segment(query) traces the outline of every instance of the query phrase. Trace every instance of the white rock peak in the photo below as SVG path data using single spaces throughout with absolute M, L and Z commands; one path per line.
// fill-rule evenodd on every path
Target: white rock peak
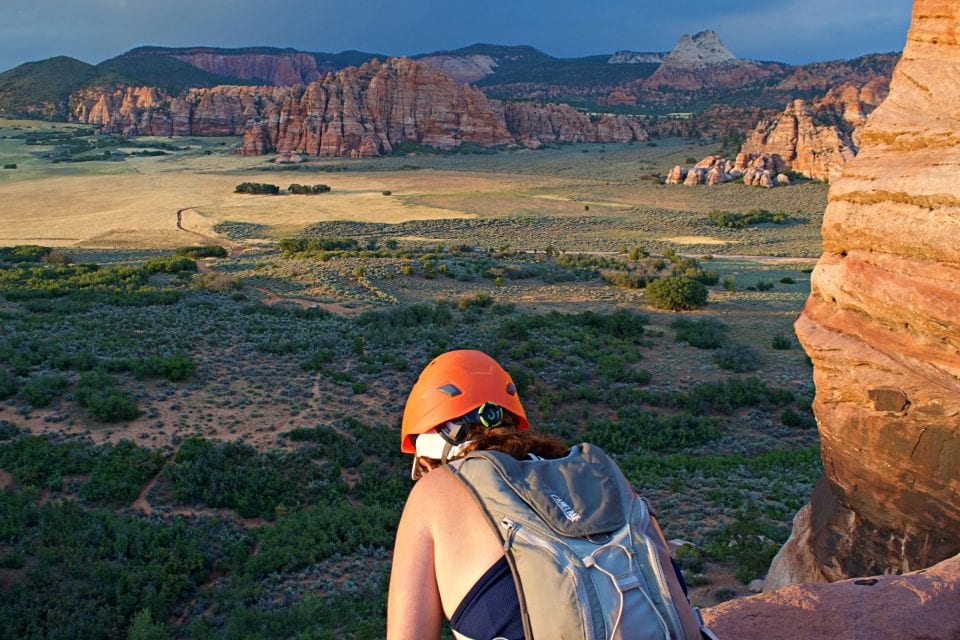
M 716 33 L 710 29 L 691 36 L 684 34 L 664 61 L 664 64 L 685 67 L 704 67 L 720 65 L 735 61 L 737 57 L 723 44 Z

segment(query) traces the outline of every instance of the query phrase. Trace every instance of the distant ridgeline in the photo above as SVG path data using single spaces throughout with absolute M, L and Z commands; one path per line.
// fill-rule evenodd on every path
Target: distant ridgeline
M 565 59 L 555 58 L 528 46 L 474 45 L 460 49 L 398 59 L 365 52 L 320 53 L 262 47 L 237 49 L 141 47 L 94 66 L 64 56 L 28 63 L 0 75 L 0 115 L 59 119 L 103 126 L 107 131 L 133 135 L 244 135 L 243 154 L 280 152 L 341 156 L 369 156 L 392 152 L 398 143 L 451 149 L 465 143 L 489 146 L 520 144 L 532 147 L 553 143 L 642 141 L 650 137 L 675 136 L 710 139 L 745 136 L 761 119 L 797 99 L 811 99 L 843 85 L 858 89 L 873 81 L 887 82 L 898 54 L 877 54 L 850 60 L 796 66 L 739 59 L 725 47 L 715 33 L 708 31 L 682 38 L 670 53 L 622 53 Z M 400 101 L 413 101 L 411 112 L 401 113 Z M 347 89 L 360 100 L 342 102 Z M 293 126 L 279 126 L 278 116 Z

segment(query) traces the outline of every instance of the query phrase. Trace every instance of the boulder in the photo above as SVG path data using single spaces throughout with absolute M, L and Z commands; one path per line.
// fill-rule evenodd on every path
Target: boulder
M 688 171 L 684 167 L 677 165 L 668 173 L 666 180 L 666 184 L 682 184 L 687 177 Z
M 707 172 L 707 169 L 696 167 L 689 170 L 683 184 L 688 186 L 692 186 L 705 184 Z
M 960 555 L 942 562 L 928 569 L 897 576 L 887 575 L 847 580 L 830 584 L 798 584 L 760 595 L 733 600 L 702 611 L 705 621 L 718 637 L 742 640 L 822 640 L 853 639 L 888 640 L 956 640 L 960 633 Z

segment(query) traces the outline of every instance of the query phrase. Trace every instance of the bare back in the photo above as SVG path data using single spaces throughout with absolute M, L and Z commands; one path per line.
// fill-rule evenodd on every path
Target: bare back
M 429 473 L 415 484 L 406 504 L 398 530 L 388 604 L 388 636 L 390 640 L 409 638 L 435 638 L 439 632 L 438 616 L 442 613 L 448 619 L 480 577 L 504 554 L 501 543 L 466 488 L 444 467 Z

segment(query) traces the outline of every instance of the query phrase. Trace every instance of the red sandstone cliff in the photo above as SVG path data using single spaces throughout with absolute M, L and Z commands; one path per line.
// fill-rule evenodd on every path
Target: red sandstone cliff
M 241 153 L 256 155 L 274 151 L 320 156 L 372 156 L 391 152 L 398 143 L 411 143 L 449 149 L 466 142 L 488 146 L 517 143 L 533 146 L 558 142 L 621 142 L 646 139 L 646 134 L 636 119 L 613 115 L 591 117 L 566 105 L 490 102 L 480 90 L 468 85 L 458 85 L 446 75 L 421 62 L 402 58 L 347 68 L 304 86 L 276 87 L 221 86 L 208 89 L 193 89 L 175 97 L 155 88 L 137 87 L 80 91 L 72 97 L 72 115 L 75 121 L 103 126 L 105 130 L 132 135 L 243 135 Z
M 856 156 L 856 148 L 848 135 L 835 124 L 818 124 L 815 120 L 815 114 L 804 100 L 796 100 L 781 114 L 775 118 L 761 121 L 742 146 L 743 153 L 778 157 L 785 167 L 817 179 L 831 179 L 837 176 L 844 165 Z
M 952 0 L 916 0 L 905 52 L 893 75 L 889 97 L 872 114 L 863 130 L 860 154 L 831 186 L 823 227 L 824 253 L 812 275 L 811 294 L 796 324 L 797 334 L 814 364 L 815 407 L 822 445 L 824 477 L 812 497 L 809 519 L 798 519 L 793 538 L 770 570 L 780 583 L 811 578 L 809 571 L 796 575 L 795 567 L 815 568 L 820 579 L 837 580 L 852 576 L 907 571 L 924 567 L 960 552 L 960 241 L 960 84 L 960 7 Z

